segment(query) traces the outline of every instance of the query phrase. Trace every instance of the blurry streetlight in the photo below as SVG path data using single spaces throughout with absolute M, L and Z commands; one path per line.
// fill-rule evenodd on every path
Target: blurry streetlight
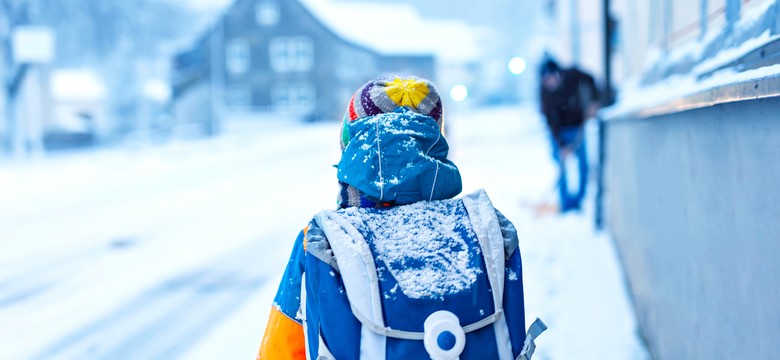
M 525 72 L 527 65 L 526 61 L 521 57 L 514 57 L 509 61 L 508 66 L 508 68 L 511 73 L 515 75 L 519 75 Z
M 453 86 L 450 91 L 450 97 L 456 102 L 461 102 L 465 100 L 468 96 L 468 90 L 466 86 L 461 84 L 458 84 Z
M 161 103 L 165 103 L 169 101 L 171 97 L 171 90 L 169 85 L 165 81 L 158 79 L 150 79 L 145 81 L 143 85 L 143 94 L 147 99 L 155 101 Z

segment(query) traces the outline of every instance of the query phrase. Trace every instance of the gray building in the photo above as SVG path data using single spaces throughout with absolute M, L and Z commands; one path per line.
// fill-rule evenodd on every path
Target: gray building
M 179 124 L 197 126 L 204 123 L 209 134 L 218 131 L 219 119 L 238 113 L 300 119 L 310 121 L 340 119 L 351 95 L 363 83 L 384 73 L 408 73 L 434 79 L 434 54 L 417 51 L 406 52 L 402 50 L 383 52 L 347 38 L 326 25 L 312 8 L 297 0 L 237 0 L 196 42 L 193 47 L 175 56 L 173 68 L 174 110 Z
M 603 204 L 606 222 L 617 245 L 634 302 L 639 328 L 653 359 L 775 359 L 780 351 L 780 261 L 780 122 L 777 115 L 780 104 L 780 1 L 772 0 L 710 0 L 692 1 L 614 0 L 612 9 L 619 20 L 622 43 L 613 56 L 624 61 L 626 74 L 636 81 L 620 84 L 617 106 L 602 113 Z

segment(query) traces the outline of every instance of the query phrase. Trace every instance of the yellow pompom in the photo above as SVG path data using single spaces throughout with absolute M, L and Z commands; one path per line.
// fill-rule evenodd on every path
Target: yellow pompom
M 429 93 L 429 88 L 425 83 L 414 79 L 407 79 L 395 78 L 394 80 L 388 83 L 385 91 L 390 99 L 395 102 L 399 106 L 404 106 L 417 108 Z

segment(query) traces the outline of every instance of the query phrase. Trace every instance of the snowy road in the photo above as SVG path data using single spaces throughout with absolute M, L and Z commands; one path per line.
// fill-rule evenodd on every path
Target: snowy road
M 269 308 L 295 236 L 317 210 L 335 205 L 335 172 L 332 166 L 339 159 L 336 124 L 309 126 L 269 124 L 254 132 L 227 135 L 218 139 L 135 149 L 111 150 L 0 164 L 0 345 L 0 359 L 170 359 L 252 359 L 261 338 Z M 511 108 L 462 113 L 447 119 L 452 157 L 464 175 L 464 192 L 484 187 L 495 203 L 519 228 L 523 250 L 528 318 L 541 317 L 551 326 L 539 342 L 539 359 L 643 359 L 645 355 L 634 332 L 635 325 L 609 238 L 592 231 L 589 206 L 583 215 L 537 218 L 522 204 L 543 198 L 554 175 L 541 122 L 531 109 Z
M 137 359 L 159 359 L 174 358 L 196 342 L 216 324 L 229 315 L 231 310 L 242 304 L 248 297 L 268 280 L 267 275 L 254 266 L 256 254 L 262 253 L 261 246 L 251 246 L 218 259 L 213 263 L 191 273 L 170 279 L 128 301 L 118 308 L 99 319 L 84 325 L 52 345 L 43 348 L 41 352 L 32 358 L 47 358 L 49 354 L 56 354 L 64 358 L 83 359 L 95 356 L 114 359 L 128 358 Z

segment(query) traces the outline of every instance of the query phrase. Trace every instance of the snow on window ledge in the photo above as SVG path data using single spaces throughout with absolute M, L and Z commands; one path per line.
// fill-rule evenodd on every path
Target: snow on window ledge
M 612 106 L 599 111 L 599 118 L 607 120 L 653 116 L 668 113 L 678 112 L 715 104 L 780 95 L 780 88 L 767 88 L 758 84 L 770 80 L 774 80 L 780 83 L 780 64 L 739 72 L 732 68 L 720 70 L 705 79 L 700 79 L 693 74 L 685 75 L 673 75 L 661 81 L 648 85 L 642 84 L 638 78 L 628 81 L 619 89 L 617 102 Z M 724 92 L 715 91 L 730 86 L 742 86 L 749 82 L 753 85 L 745 88 L 744 93 L 730 91 L 726 97 Z
M 645 66 L 646 70 L 641 82 L 646 85 L 664 81 L 668 78 L 681 74 L 687 74 L 691 73 L 700 76 L 719 71 L 734 63 L 740 58 L 765 45 L 780 38 L 775 28 L 778 14 L 776 10 L 777 2 L 767 2 L 744 13 L 740 19 L 732 26 L 725 25 L 720 30 L 710 31 L 698 41 L 664 52 L 659 51 Z

